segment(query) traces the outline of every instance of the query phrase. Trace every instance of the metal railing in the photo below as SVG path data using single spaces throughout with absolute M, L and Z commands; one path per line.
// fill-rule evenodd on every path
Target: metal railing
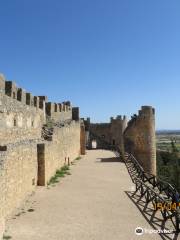
M 141 165 L 139 163 L 133 155 L 131 154 L 126 153 L 124 161 L 125 163 L 132 180 L 136 187 L 136 191 L 132 194 L 135 195 L 138 191 L 140 194 L 140 198 L 145 198 L 147 204 L 151 201 L 153 205 L 162 204 L 162 206 L 173 206 L 174 202 L 176 204 L 176 208 L 162 208 L 160 211 L 165 222 L 168 219 L 170 219 L 172 223 L 175 228 L 176 232 L 180 232 L 179 224 L 180 222 L 180 218 L 179 201 L 177 198 L 179 195 L 176 189 L 170 184 L 149 173 L 145 172 Z

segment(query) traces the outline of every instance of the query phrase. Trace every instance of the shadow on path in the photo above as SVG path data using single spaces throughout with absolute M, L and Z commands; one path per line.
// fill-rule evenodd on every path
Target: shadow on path
M 97 160 L 101 160 L 96 162 L 106 163 L 119 162 L 124 162 L 119 158 L 121 157 L 113 157 L 109 158 L 97 158 Z
M 144 202 L 139 194 L 134 194 L 134 192 L 129 191 L 125 191 L 125 192 L 128 197 L 135 205 L 141 213 L 146 220 L 151 226 L 154 230 L 158 230 L 163 229 L 172 231 L 173 228 L 165 226 L 166 222 L 161 216 L 161 215 L 154 211 L 153 206 L 148 205 L 145 200 Z M 160 237 L 164 240 L 177 240 L 178 238 L 178 234 L 174 233 L 176 232 L 174 230 L 173 233 L 159 233 Z

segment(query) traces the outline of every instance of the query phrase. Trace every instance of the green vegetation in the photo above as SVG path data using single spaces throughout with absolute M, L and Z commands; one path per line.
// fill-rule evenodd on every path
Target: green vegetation
M 80 160 L 82 158 L 80 156 L 75 159 L 76 160 Z
M 180 190 L 180 152 L 179 145 L 174 138 L 171 138 L 170 143 L 169 142 L 160 149 L 158 147 L 157 156 L 157 174 L 159 178 L 168 182 L 174 186 L 179 192 Z
M 65 175 L 70 175 L 69 169 L 70 170 L 69 166 L 66 165 L 60 168 L 60 169 L 56 171 L 56 174 L 52 177 L 48 183 L 48 185 L 51 185 L 59 182 L 59 178 L 65 177 Z
M 156 136 L 157 140 L 157 149 L 160 150 L 167 151 L 171 152 L 172 148 L 171 150 L 171 144 L 172 140 L 176 145 L 176 147 L 180 152 L 180 131 L 160 131 L 162 132 L 157 132 Z

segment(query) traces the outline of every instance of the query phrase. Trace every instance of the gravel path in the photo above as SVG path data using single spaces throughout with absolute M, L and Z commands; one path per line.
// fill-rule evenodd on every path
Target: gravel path
M 38 187 L 36 192 L 29 200 L 23 208 L 24 213 L 17 215 L 15 219 L 10 220 L 7 225 L 7 230 L 6 235 L 12 236 L 12 240 L 112 240 L 157 239 L 161 239 L 158 234 L 146 234 L 139 236 L 135 236 L 135 228 L 139 226 L 149 229 L 152 229 L 131 200 L 124 191 L 130 191 L 133 186 L 130 178 L 127 172 L 125 165 L 117 160 L 113 152 L 102 150 L 93 150 L 86 153 L 88 154 L 78 161 L 77 160 L 75 165 L 71 166 L 71 175 L 65 177 L 54 187 L 50 187 L 50 189 Z M 27 209 L 34 209 L 34 211 L 28 213 Z

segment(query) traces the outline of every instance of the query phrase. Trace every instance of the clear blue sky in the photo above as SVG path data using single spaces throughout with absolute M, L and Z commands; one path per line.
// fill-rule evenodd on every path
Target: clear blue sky
M 137 112 L 141 105 L 153 105 L 156 109 L 157 129 L 180 129 L 180 0 L 28 0 L 0 1 L 0 72 L 3 72 L 8 79 L 16 81 L 20 85 L 35 95 L 47 95 L 50 101 L 61 102 L 65 100 L 71 100 L 74 105 L 79 106 L 83 117 L 90 116 L 93 121 L 108 121 L 110 116 L 121 114 L 130 115 Z

